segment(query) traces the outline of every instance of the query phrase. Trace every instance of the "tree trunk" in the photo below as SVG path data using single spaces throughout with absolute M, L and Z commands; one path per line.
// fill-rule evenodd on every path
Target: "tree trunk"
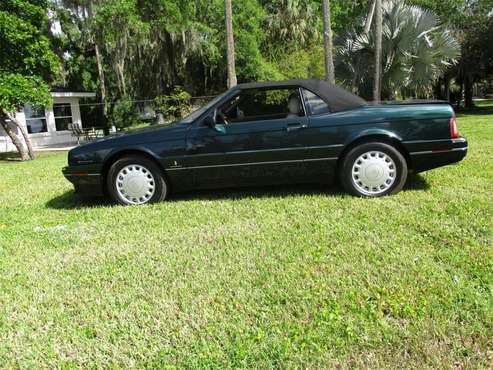
M 227 66 L 227 71 L 228 75 L 227 84 L 228 88 L 234 87 L 237 83 L 237 79 L 235 69 L 235 51 L 233 31 L 232 18 L 232 7 L 231 0 L 225 0 L 225 15 L 226 37 Z
M 436 99 L 444 99 L 443 95 L 442 84 L 442 79 L 440 76 L 435 82 L 432 87 L 433 93 L 433 97 Z
M 375 0 L 376 23 L 375 32 L 375 72 L 374 79 L 373 96 L 373 100 L 377 102 L 381 100 L 381 90 L 382 58 L 382 28 L 383 24 L 382 11 L 382 0 Z
M 330 8 L 330 0 L 323 0 L 323 13 L 324 35 L 325 63 L 326 79 L 329 83 L 335 84 L 335 77 L 333 55 L 333 46 L 331 25 Z
M 464 76 L 465 79 L 464 84 L 464 101 L 465 107 L 466 109 L 470 109 L 474 108 L 473 97 L 473 79 L 470 73 L 466 71 L 465 75 Z
M 0 124 L 11 139 L 18 152 L 21 159 L 23 161 L 31 159 L 23 143 L 12 128 L 7 121 L 8 116 L 2 109 L 0 112 Z M 20 126 L 15 125 L 18 127 Z
M 18 128 L 21 133 L 22 136 L 26 145 L 30 159 L 33 160 L 35 159 L 35 155 L 31 140 L 25 127 L 18 122 L 14 114 L 8 113 L 10 112 L 5 112 L 5 113 L 8 117 Z
M 103 104 L 103 114 L 106 119 L 108 114 L 107 97 L 105 79 L 102 60 L 101 54 L 99 48 L 99 47 L 96 42 L 94 44 L 95 48 L 96 58 L 97 64 L 98 74 L 100 85 L 101 100 Z
M 90 42 L 94 44 L 97 65 L 98 75 L 100 86 L 101 101 L 103 104 L 103 115 L 105 120 L 107 121 L 108 113 L 107 94 L 106 90 L 105 77 L 103 66 L 102 57 L 99 47 L 94 35 L 90 35 Z M 87 8 L 87 13 L 89 18 L 92 18 L 93 14 L 92 9 L 93 0 L 89 0 Z M 106 127 L 106 121 L 105 124 Z
M 377 0 L 374 0 L 371 6 L 365 23 L 364 32 L 365 35 L 368 35 L 371 27 L 371 22 L 372 24 L 375 9 L 376 1 Z
M 445 75 L 444 78 L 444 99 L 450 102 L 450 77 L 447 75 Z
M 166 52 L 171 73 L 170 79 L 173 86 L 177 84 L 178 73 L 177 68 L 177 59 L 176 55 L 175 44 L 173 41 L 172 35 L 168 31 L 164 30 L 164 35 L 166 42 L 167 45 Z

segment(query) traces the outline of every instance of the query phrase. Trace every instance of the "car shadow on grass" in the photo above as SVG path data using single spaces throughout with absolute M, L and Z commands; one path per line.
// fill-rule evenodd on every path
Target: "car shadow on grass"
M 73 209 L 92 208 L 112 206 L 114 205 L 110 200 L 104 197 L 96 196 L 92 197 L 78 194 L 72 190 L 64 193 L 50 200 L 45 204 L 47 208 L 56 209 Z
M 203 200 L 229 200 L 255 198 L 282 198 L 292 196 L 310 196 L 314 195 L 329 196 L 349 196 L 338 183 L 333 185 L 313 184 L 299 184 L 293 185 L 269 186 L 227 189 L 210 189 L 171 194 L 167 201 L 175 202 Z M 81 196 L 73 191 L 68 191 L 46 202 L 46 207 L 54 209 L 73 209 L 90 208 L 115 206 L 109 199 L 102 197 Z M 411 174 L 404 188 L 404 191 L 426 191 L 430 187 L 425 178 L 419 174 Z
M 256 186 L 221 189 L 206 189 L 189 192 L 179 193 L 173 194 L 169 197 L 169 201 L 183 201 L 206 200 L 223 200 L 227 199 L 234 200 L 253 198 L 283 198 L 291 196 L 302 196 L 323 195 L 336 196 L 345 194 L 340 187 L 335 185 L 311 184 L 292 184 L 290 185 L 280 185 Z
M 1 161 L 10 162 L 21 162 L 21 160 L 18 154 L 16 153 L 10 152 L 6 152 L 8 153 L 0 153 L 0 163 Z
M 431 187 L 430 186 L 422 174 L 410 173 L 408 176 L 408 178 L 403 190 L 406 191 L 423 190 L 427 190 Z

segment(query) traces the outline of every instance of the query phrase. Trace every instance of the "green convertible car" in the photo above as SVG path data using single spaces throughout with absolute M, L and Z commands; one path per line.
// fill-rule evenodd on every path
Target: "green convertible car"
M 377 197 L 396 193 L 402 189 L 410 171 L 419 172 L 460 161 L 467 154 L 467 140 L 458 134 L 453 108 L 445 101 L 418 101 L 398 103 L 372 104 L 338 87 L 319 80 L 291 80 L 287 81 L 241 84 L 229 90 L 180 121 L 168 126 L 158 125 L 132 132 L 115 134 L 70 150 L 68 157 L 68 166 L 63 169 L 64 176 L 74 184 L 76 191 L 109 196 L 116 202 L 122 204 L 142 204 L 164 200 L 170 192 L 204 188 L 257 185 L 264 184 L 330 182 L 337 177 L 348 192 L 358 196 Z

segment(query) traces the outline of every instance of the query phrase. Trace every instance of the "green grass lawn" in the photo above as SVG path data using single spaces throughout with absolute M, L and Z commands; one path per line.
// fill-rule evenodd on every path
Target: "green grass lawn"
M 0 367 L 26 368 L 119 367 L 265 368 L 269 367 L 344 368 L 491 368 L 493 361 L 493 117 L 485 112 L 458 116 L 459 129 L 470 141 L 470 152 L 462 163 L 420 174 L 412 179 L 404 191 L 395 196 L 378 199 L 361 199 L 348 196 L 336 188 L 313 186 L 213 191 L 175 196 L 169 201 L 144 207 L 119 207 L 102 201 L 77 199 L 60 172 L 66 161 L 66 153 L 42 153 L 35 162 L 0 161 Z

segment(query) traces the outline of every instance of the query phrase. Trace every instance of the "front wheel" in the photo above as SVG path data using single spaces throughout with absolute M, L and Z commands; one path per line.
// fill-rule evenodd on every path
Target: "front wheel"
M 340 173 L 342 183 L 346 191 L 354 195 L 366 197 L 378 197 L 398 193 L 403 187 L 407 178 L 408 170 L 406 161 L 402 154 L 394 147 L 384 143 L 372 142 L 362 144 L 355 147 L 345 156 Z
M 117 203 L 125 205 L 139 205 L 161 201 L 166 198 L 168 191 L 167 185 L 160 168 L 153 161 L 142 156 L 134 155 L 124 157 L 116 161 L 111 167 L 108 173 L 107 180 L 107 185 L 109 194 L 113 200 Z

